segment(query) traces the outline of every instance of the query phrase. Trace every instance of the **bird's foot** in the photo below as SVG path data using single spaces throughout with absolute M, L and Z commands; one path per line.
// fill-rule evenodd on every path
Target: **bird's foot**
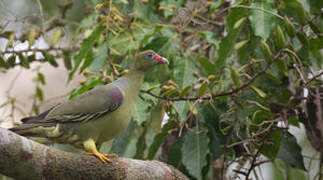
M 91 152 L 86 152 L 86 154 L 93 155 L 95 156 L 103 162 L 103 163 L 108 162 L 110 163 L 111 161 L 108 156 L 113 157 L 115 157 L 115 154 L 111 156 L 112 155 L 107 154 L 103 154 L 98 152 L 93 152 L 89 153 Z

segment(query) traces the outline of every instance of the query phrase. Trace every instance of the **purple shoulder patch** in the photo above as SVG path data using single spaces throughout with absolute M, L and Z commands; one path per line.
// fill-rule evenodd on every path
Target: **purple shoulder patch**
M 110 112 L 116 110 L 122 103 L 123 99 L 123 95 L 120 89 L 116 87 L 114 88 L 113 88 L 108 91 L 109 105 L 109 110 Z

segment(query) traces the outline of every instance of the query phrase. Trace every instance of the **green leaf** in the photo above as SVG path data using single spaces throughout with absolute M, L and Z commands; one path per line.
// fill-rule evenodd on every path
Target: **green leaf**
M 198 60 L 204 70 L 206 71 L 207 75 L 214 74 L 216 72 L 216 68 L 214 64 L 210 62 L 210 60 L 204 57 L 200 57 L 199 59 L 198 57 Z
M 35 44 L 35 40 L 37 33 L 35 29 L 30 29 L 28 35 L 28 39 L 29 47 L 30 47 Z
M 72 68 L 71 55 L 70 51 L 65 51 L 63 52 L 64 58 L 64 65 L 67 70 L 71 70 Z
M 28 69 L 30 68 L 29 63 L 25 56 L 23 56 L 20 52 L 18 55 L 20 62 L 21 66 L 22 66 Z
M 215 63 L 216 65 L 217 70 L 221 70 L 224 66 L 226 62 L 226 59 L 231 56 L 236 41 L 240 32 L 243 27 L 243 25 L 239 25 L 238 27 L 234 28 L 235 23 L 237 22 L 247 15 L 248 11 L 245 9 L 240 9 L 236 8 L 231 10 L 227 17 L 228 30 L 228 34 L 221 41 L 219 45 L 218 56 L 218 57 Z
M 297 20 L 300 24 L 304 25 L 306 22 L 306 12 L 304 8 L 303 4 L 302 4 L 296 0 L 284 0 L 280 1 L 282 9 L 287 9 L 285 10 L 290 11 L 295 14 L 296 14 L 297 18 Z
M 74 58 L 75 65 L 73 71 L 70 72 L 68 80 L 70 81 L 72 78 L 75 72 L 81 63 L 81 62 L 92 49 L 92 48 L 95 43 L 99 38 L 102 33 L 105 29 L 105 23 L 103 22 L 101 22 L 88 37 L 83 40 L 80 46 L 80 49 L 78 53 Z
M 101 78 L 96 78 L 98 79 L 92 79 L 88 80 L 85 84 L 80 87 L 77 88 L 72 91 L 69 97 L 69 100 L 72 99 L 78 95 L 79 95 L 96 86 L 100 84 L 102 84 Z
M 9 67 L 14 67 L 16 63 L 16 56 L 13 55 L 11 56 L 7 59 L 7 63 L 11 66 Z
M 179 95 L 180 97 L 184 97 L 185 96 L 191 91 L 192 87 L 192 85 L 189 85 L 183 89 Z
M 286 132 L 281 140 L 281 144 L 278 152 L 277 157 L 278 158 L 285 162 L 287 164 L 294 168 L 298 168 L 306 171 L 304 164 L 303 157 L 301 153 L 301 148 L 297 143 L 296 139 L 293 135 L 288 132 Z
M 281 144 L 281 139 L 285 139 L 281 137 L 281 133 L 278 131 L 272 131 L 267 140 L 271 141 L 269 142 L 271 143 L 264 144 L 262 150 L 261 148 L 261 153 L 269 158 L 273 160 L 274 159 L 276 158 L 277 154 Z
M 142 95 L 141 96 L 141 97 L 136 99 L 136 105 L 132 115 L 134 121 L 136 121 L 139 125 L 148 120 L 150 116 L 149 116 L 150 114 L 148 112 L 148 107 L 151 105 L 147 101 L 152 99 L 152 97 L 146 94 Z M 144 83 L 142 86 L 143 89 L 148 89 L 150 88 L 150 84 L 148 83 Z
M 287 77 L 288 76 L 288 72 L 287 65 L 285 61 L 286 60 L 279 58 L 281 59 L 277 59 L 275 62 L 275 64 L 280 73 Z
M 43 101 L 43 92 L 41 88 L 37 87 L 36 88 L 36 95 L 40 101 Z
M 161 132 L 161 125 L 165 115 L 165 102 L 161 100 L 159 100 L 156 106 L 155 106 L 151 109 L 150 118 L 149 122 L 152 129 L 156 134 Z
M 58 67 L 58 65 L 56 61 L 54 56 L 45 51 L 42 51 L 42 53 L 45 58 L 52 66 L 57 67 Z
M 44 85 L 46 84 L 44 75 L 40 72 L 38 74 L 38 79 L 41 84 Z
M 147 121 L 149 117 L 148 110 L 147 112 L 149 105 L 149 103 L 148 103 L 141 98 L 137 98 L 136 105 L 132 115 L 133 119 L 139 124 L 141 124 L 143 122 Z
M 150 30 L 146 33 L 144 35 L 140 40 L 139 38 L 139 46 L 141 46 L 145 43 L 147 43 L 149 39 L 157 33 L 160 32 L 163 27 L 164 26 L 156 26 L 151 30 Z
M 204 82 L 200 87 L 197 92 L 197 95 L 200 96 L 204 95 L 207 89 L 208 83 L 206 82 Z
M 193 72 L 197 71 L 198 70 L 194 63 L 192 59 L 186 59 L 183 58 L 179 59 L 175 59 L 175 64 L 174 73 L 173 75 L 175 83 L 182 89 L 188 86 L 188 85 L 192 85 L 194 83 L 194 79 Z M 188 112 L 188 107 L 187 102 L 183 101 L 181 102 L 175 102 L 178 111 L 179 117 L 180 122 L 184 122 L 186 118 L 187 110 Z
M 264 92 L 260 89 L 252 85 L 250 85 L 250 89 L 251 87 L 260 97 L 265 98 L 266 97 L 266 93 Z
M 181 163 L 182 158 L 182 154 L 181 150 L 184 142 L 184 138 L 183 137 L 179 137 L 176 142 L 172 145 L 167 155 L 168 155 L 167 158 L 167 164 L 169 164 L 175 167 L 179 167 L 179 166 Z
M 239 74 L 236 69 L 230 68 L 230 70 L 231 78 L 234 83 L 234 84 L 237 88 L 241 86 L 240 78 Z
M 8 63 L 4 60 L 2 56 L 0 56 L 0 67 L 2 67 L 6 69 L 10 68 L 9 67 Z
M 143 47 L 143 50 L 147 50 L 149 49 L 155 51 L 157 53 L 161 52 L 160 51 L 165 45 L 169 40 L 169 38 L 165 37 L 158 37 L 156 38 L 155 38 L 149 43 Z
M 147 131 L 147 127 L 148 129 L 147 122 L 146 124 L 145 122 L 143 131 L 140 135 L 136 144 L 136 152 L 134 156 L 135 159 L 144 159 L 144 155 L 146 147 L 147 147 L 146 137 Z
M 88 68 L 90 71 L 95 72 L 99 72 L 107 67 L 105 63 L 107 59 L 107 48 L 106 44 L 103 44 L 98 47 L 98 49 L 94 53 L 93 61 Z
M 170 130 L 175 122 L 176 121 L 168 121 L 163 127 L 161 133 L 157 134 L 154 138 L 153 142 L 149 148 L 149 152 L 147 158 L 147 159 L 151 160 L 154 159 L 155 156 L 159 148 L 163 142 L 167 135 L 169 130 Z
M 195 131 L 190 130 L 185 136 L 184 138 L 184 142 L 181 150 L 182 152 L 182 159 L 183 163 L 187 169 L 190 174 L 199 180 L 203 178 L 202 177 L 201 175 L 203 167 L 207 165 L 207 162 L 206 157 L 209 152 L 208 143 L 209 145 L 209 138 L 208 138 L 206 130 L 204 130 L 201 132 L 196 132 L 197 130 L 196 128 Z
M 127 129 L 114 139 L 111 149 L 109 153 L 114 153 L 119 155 L 120 156 L 124 156 L 124 155 L 126 152 L 127 148 L 137 126 L 137 124 L 136 122 L 132 120 L 129 125 Z M 102 152 L 108 153 L 107 152 L 107 151 L 102 150 Z
M 90 65 L 93 61 L 94 57 L 93 59 L 93 52 L 91 51 L 89 51 L 86 56 L 82 66 L 80 69 L 80 73 L 84 71 L 82 70 L 85 70 L 89 65 L 90 67 Z
M 249 19 L 251 23 L 252 28 L 255 34 L 256 35 L 261 37 L 266 41 L 272 31 L 276 26 L 278 23 L 278 21 L 277 17 L 263 11 L 257 10 L 252 10 L 251 14 L 249 17 Z M 266 1 L 255 1 L 255 2 L 251 4 L 251 6 L 258 7 L 272 12 L 277 14 L 277 8 L 276 8 L 273 0 L 268 0 Z
M 218 43 L 216 36 L 213 32 L 207 31 L 202 31 L 204 32 L 199 32 L 199 35 L 203 38 L 207 40 L 212 46 L 216 47 Z
M 62 29 L 60 28 L 58 28 L 54 33 L 54 34 L 50 43 L 51 46 L 53 47 L 61 37 L 63 33 Z

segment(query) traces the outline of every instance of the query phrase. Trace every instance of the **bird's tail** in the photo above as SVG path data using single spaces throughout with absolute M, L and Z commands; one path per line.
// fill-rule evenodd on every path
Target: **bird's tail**
M 37 132 L 37 126 L 39 125 L 31 124 L 25 124 L 23 125 L 11 128 L 9 130 L 14 132 L 20 135 L 25 136 L 38 136 L 39 132 Z

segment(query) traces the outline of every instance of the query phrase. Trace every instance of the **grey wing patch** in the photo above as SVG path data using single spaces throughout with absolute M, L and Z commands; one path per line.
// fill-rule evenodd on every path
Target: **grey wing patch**
M 85 112 L 87 113 L 82 112 L 78 112 L 70 114 L 63 114 L 57 115 L 48 119 L 41 121 L 44 123 L 51 123 L 53 122 L 58 123 L 56 122 L 62 123 L 85 122 L 86 122 L 98 119 L 108 114 L 109 113 L 114 111 L 122 104 L 123 100 L 123 95 L 121 91 L 118 87 L 113 87 L 106 92 L 107 94 L 106 98 L 107 103 L 105 103 L 105 107 L 95 107 L 101 105 L 95 105 L 91 108 L 95 109 L 91 112 Z M 100 110 L 100 109 L 104 109 L 105 110 Z

